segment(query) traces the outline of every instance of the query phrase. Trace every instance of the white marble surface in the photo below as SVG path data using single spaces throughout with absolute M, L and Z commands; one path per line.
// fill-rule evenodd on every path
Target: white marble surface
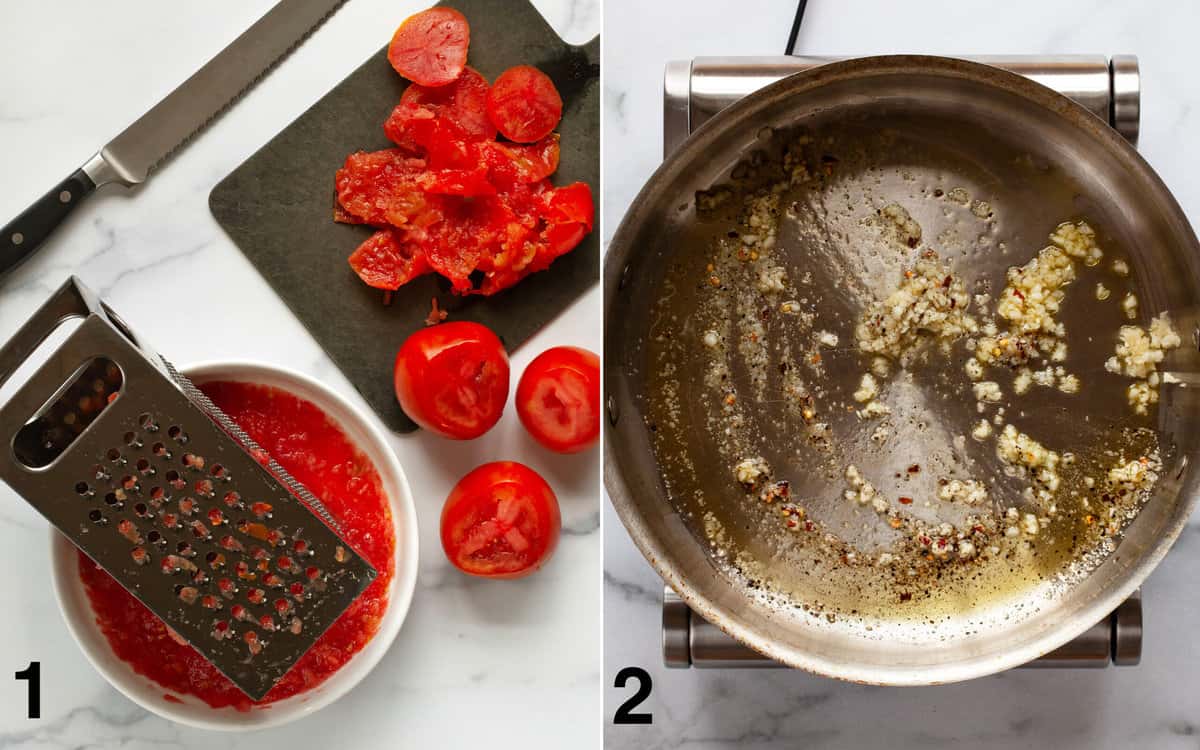
M 606 748 L 657 748 L 793 747 L 820 748 L 1014 747 L 1182 749 L 1200 747 L 1200 647 L 1196 635 L 1200 614 L 1194 578 L 1200 566 L 1200 519 L 1195 520 L 1145 587 L 1146 644 L 1141 667 L 1100 671 L 1020 671 L 948 687 L 897 689 L 861 687 L 789 671 L 669 671 L 662 668 L 659 648 L 661 583 L 636 550 L 610 506 L 605 505 L 605 698 Z M 1200 5 L 1169 0 L 1141 3 L 1017 0 L 1009 3 L 855 0 L 811 0 L 800 38 L 801 52 L 816 54 L 861 54 L 905 51 L 950 54 L 1019 53 L 1133 53 L 1140 56 L 1143 88 L 1141 149 L 1176 195 L 1195 225 L 1200 223 L 1200 186 L 1193 177 L 1200 161 L 1198 91 L 1190 68 Z M 605 0 L 604 235 L 610 237 L 637 190 L 660 161 L 661 74 L 664 61 L 704 55 L 782 54 L 794 11 L 794 0 L 742 0 L 734 14 L 729 3 L 701 0 L 643 3 L 630 0 Z M 611 727 L 612 711 L 632 690 L 611 687 L 618 668 L 633 664 L 647 668 L 654 677 L 654 692 L 642 707 L 655 715 L 652 726 Z
M 596 452 L 574 457 L 551 457 L 526 437 L 510 407 L 497 429 L 472 444 L 451 444 L 425 434 L 393 439 L 416 496 L 422 546 L 420 578 L 408 620 L 391 650 L 365 682 L 336 705 L 290 726 L 251 735 L 225 736 L 182 728 L 147 713 L 120 695 L 93 671 L 67 633 L 50 592 L 46 523 L 5 487 L 0 490 L 0 590 L 8 603 L 0 620 L 0 747 L 9 748 L 206 748 L 216 746 L 295 748 L 470 747 L 598 747 L 596 716 L 599 703 L 600 581 Z M 285 365 L 316 376 L 361 405 L 358 395 L 213 221 L 206 200 L 213 185 L 386 42 L 398 21 L 426 4 L 417 0 L 351 0 L 286 61 L 138 191 L 106 190 L 90 199 L 32 260 L 0 285 L 0 339 L 6 339 L 69 273 L 77 273 L 165 355 L 179 363 L 214 358 L 246 358 Z M 112 4 L 67 0 L 53 3 L 0 4 L 0 165 L 0 217 L 12 216 L 74 168 L 268 9 L 273 0 L 172 3 L 138 0 Z M 557 556 L 543 572 L 520 582 L 469 581 L 448 566 L 436 535 L 441 503 L 454 481 L 477 464 L 502 457 L 524 460 L 544 473 L 561 498 L 565 532 Z M 597 288 L 512 356 L 515 374 L 541 349 L 561 343 L 600 349 Z M 594 0 L 535 0 L 567 41 L 582 43 L 600 31 L 599 4 Z M 10 676 L 33 658 L 43 662 L 43 719 L 26 720 L 23 684 Z

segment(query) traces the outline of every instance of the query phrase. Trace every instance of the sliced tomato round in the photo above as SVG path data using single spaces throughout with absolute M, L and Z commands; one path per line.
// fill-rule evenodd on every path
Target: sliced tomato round
M 510 140 L 521 143 L 532 143 L 547 137 L 555 128 L 561 119 L 563 104 L 558 91 L 549 77 L 533 66 L 521 65 L 508 69 L 497 78 L 490 91 L 488 102 L 488 114 L 500 133 Z
M 409 336 L 398 352 L 394 369 L 394 386 L 399 403 L 407 415 L 423 428 L 451 439 L 473 439 L 485 433 L 495 425 L 503 411 L 509 388 L 509 366 L 507 353 L 498 337 L 483 325 L 473 322 L 457 321 L 424 328 Z
M 516 394 L 517 413 L 526 430 L 543 446 L 558 453 L 575 453 L 588 449 L 597 443 L 600 433 L 600 361 L 597 354 L 582 348 L 564 346 L 549 349 L 537 356 L 527 367 L 521 377 Z
M 444 505 L 441 517 L 440 532 L 444 552 L 451 563 L 464 573 L 485 578 L 517 578 L 530 574 L 544 565 L 556 548 L 561 528 L 561 517 L 557 499 L 552 489 L 538 473 L 523 464 L 510 461 L 500 461 L 482 465 L 464 476 L 452 490 Z
M 378 231 L 361 244 L 349 257 L 349 263 L 358 276 L 368 285 L 378 289 L 395 290 L 413 279 L 432 270 L 425 258 L 422 250 L 413 244 L 403 241 L 400 233 L 391 228 Z
M 423 108 L 436 116 L 446 118 L 460 127 L 468 137 L 484 140 L 491 140 L 495 138 L 497 130 L 488 116 L 487 107 L 490 85 L 482 74 L 468 66 L 459 78 L 447 85 L 434 87 L 412 84 L 402 94 L 400 102 L 410 106 Z
M 444 7 L 433 7 L 410 16 L 397 29 L 389 45 L 388 58 L 393 68 L 401 75 L 416 83 L 426 86 L 441 86 L 451 83 L 461 75 L 466 65 L 470 34 L 468 21 L 459 11 Z

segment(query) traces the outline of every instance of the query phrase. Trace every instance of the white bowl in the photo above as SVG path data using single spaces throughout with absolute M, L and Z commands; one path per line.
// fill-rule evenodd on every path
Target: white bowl
M 262 708 L 240 711 L 230 707 L 215 709 L 190 695 L 179 695 L 180 703 L 165 701 L 166 688 L 136 673 L 127 663 L 117 658 L 95 621 L 95 616 L 79 575 L 76 548 L 57 531 L 52 531 L 51 548 L 54 589 L 67 626 L 91 663 L 116 689 L 147 710 L 170 720 L 204 729 L 233 731 L 259 729 L 288 723 L 325 707 L 351 690 L 377 664 L 398 633 L 410 605 L 418 569 L 418 538 L 415 508 L 405 474 L 382 431 L 363 412 L 320 383 L 297 372 L 265 364 L 242 362 L 208 362 L 182 369 L 197 384 L 217 380 L 231 380 L 277 387 L 315 403 L 376 466 L 391 506 L 395 535 L 395 571 L 389 591 L 387 609 L 375 636 L 339 670 L 316 688 Z

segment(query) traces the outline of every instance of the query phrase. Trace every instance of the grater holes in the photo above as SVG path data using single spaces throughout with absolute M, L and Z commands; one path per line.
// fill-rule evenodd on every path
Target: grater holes
M 223 524 L 225 520 L 222 511 L 218 508 L 212 508 L 208 511 L 207 516 L 209 522 L 214 528 Z
M 180 426 L 176 425 L 171 425 L 168 429 L 167 434 L 170 439 L 181 444 L 186 444 L 189 440 L 188 436 Z
M 215 495 L 214 486 L 211 480 L 207 479 L 196 480 L 194 484 L 194 489 L 197 494 L 206 497 L 212 497 Z
M 125 460 L 120 450 L 114 447 L 109 449 L 106 453 L 106 458 L 110 463 L 117 464 L 124 464 Z
M 194 512 L 197 504 L 194 498 L 190 497 L 185 497 L 180 500 L 178 506 L 180 511 L 183 515 L 188 516 L 192 515 Z
M 110 479 L 111 475 L 107 468 L 100 464 L 95 464 L 92 468 L 92 477 L 97 481 L 102 481 Z
M 169 554 L 163 557 L 161 565 L 162 573 L 170 575 L 177 574 L 184 571 L 193 572 L 197 570 L 196 566 L 184 557 L 173 554 Z
M 84 481 L 80 481 L 75 484 L 75 492 L 82 497 L 87 497 L 92 496 L 94 492 L 88 483 Z
M 157 457 L 170 460 L 169 459 L 173 456 L 167 448 L 165 444 L 161 442 L 157 442 L 152 445 L 151 450 L 152 454 Z
M 131 556 L 135 564 L 140 565 L 144 565 L 150 561 L 150 555 L 144 547 L 140 546 L 135 546 L 131 552 Z
M 155 468 L 150 464 L 149 460 L 143 457 L 138 459 L 135 464 L 135 467 L 138 473 L 143 476 L 152 476 L 157 473 Z
M 205 461 L 204 457 L 190 452 L 186 452 L 181 457 L 182 463 L 188 468 L 198 471 L 203 469 L 205 465 Z
M 251 511 L 256 517 L 264 519 L 270 519 L 272 515 L 273 507 L 272 505 L 264 502 L 256 502 L 251 505 Z
M 150 489 L 149 496 L 152 503 L 157 507 L 162 505 L 167 500 L 165 490 L 160 486 L 154 486 Z
M 212 535 L 204 523 L 198 520 L 193 520 L 190 525 L 193 535 L 197 538 L 205 541 L 210 540 Z
M 149 510 L 146 504 L 139 502 L 133 506 L 134 514 L 141 518 L 145 518 L 147 515 Z
M 218 580 L 218 589 L 221 594 L 227 598 L 230 598 L 239 591 L 235 583 L 232 579 L 225 577 Z
M 158 546 L 165 546 L 168 542 L 158 530 L 152 530 L 147 535 L 147 541 Z
M 104 502 L 115 510 L 120 510 L 123 506 L 122 498 L 118 496 L 116 492 L 108 492 L 104 498 Z
M 196 554 L 190 543 L 186 541 L 181 541 L 177 543 L 176 548 L 177 553 L 185 557 L 194 557 Z
M 94 509 L 88 513 L 88 517 L 90 521 L 98 525 L 106 525 L 107 520 L 99 509 Z
M 133 475 L 126 475 L 121 478 L 119 485 L 120 489 L 129 492 L 138 492 L 138 481 Z
M 209 551 L 206 555 L 206 561 L 212 569 L 216 570 L 225 566 L 225 555 L 215 551 Z
M 178 516 L 174 513 L 164 513 L 162 516 L 162 522 L 165 527 L 169 529 L 177 529 L 179 526 Z
M 243 509 L 245 505 L 239 493 L 235 491 L 230 491 L 224 495 L 223 500 L 228 507 L 238 509 Z
M 202 606 L 211 610 L 218 610 L 222 609 L 223 605 L 219 598 L 210 594 L 206 594 L 201 599 Z
M 274 618 L 269 614 L 264 614 L 259 617 L 258 624 L 264 630 L 268 632 L 273 632 L 276 628 Z
M 128 431 L 123 437 L 123 442 L 128 446 L 135 449 L 141 448 L 143 444 L 136 432 Z
M 214 478 L 224 481 L 229 481 L 230 477 L 228 469 L 224 465 L 217 463 L 211 467 L 210 472 Z
M 193 574 L 192 579 L 193 583 L 197 585 L 203 585 L 208 583 L 210 579 L 207 573 L 202 570 L 198 570 Z
M 228 621 L 224 620 L 219 620 L 214 622 L 213 626 L 213 630 L 211 634 L 213 638 L 219 641 L 231 636 L 232 632 Z
M 183 490 L 186 486 L 186 481 L 182 479 L 178 471 L 172 469 L 167 472 L 164 478 L 171 487 L 176 490 Z
M 159 427 L 151 414 L 147 413 L 142 413 L 138 418 L 138 425 L 144 430 L 152 433 L 158 431 Z
M 176 585 L 175 590 L 177 597 L 186 604 L 191 605 L 195 603 L 199 597 L 200 593 L 197 587 L 181 585 Z

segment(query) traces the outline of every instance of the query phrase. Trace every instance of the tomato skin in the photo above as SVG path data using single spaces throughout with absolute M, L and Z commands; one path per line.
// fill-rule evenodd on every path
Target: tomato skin
M 398 401 L 407 415 L 423 428 L 447 438 L 465 440 L 481 436 L 494 426 L 503 412 L 509 388 L 509 365 L 507 353 L 498 337 L 486 327 L 475 322 L 457 321 L 424 328 L 409 336 L 398 351 L 394 371 L 394 385 Z
M 466 66 L 470 34 L 468 21 L 459 11 L 444 7 L 433 7 L 410 16 L 397 29 L 389 45 L 388 58 L 391 65 L 399 74 L 416 83 L 426 86 L 441 86 L 451 83 L 461 75 Z
M 448 496 L 441 515 L 440 533 L 443 549 L 449 561 L 463 573 L 483 578 L 510 579 L 526 576 L 541 568 L 555 551 L 561 528 L 561 517 L 557 499 L 552 489 L 539 474 L 525 465 L 511 461 L 498 461 L 479 466 L 463 477 Z
M 589 449 L 597 443 L 600 435 L 600 361 L 598 355 L 585 349 L 574 347 L 554 347 L 538 355 L 525 369 L 518 384 L 516 395 L 516 409 L 521 422 L 532 437 L 549 450 L 559 453 L 576 453 Z

